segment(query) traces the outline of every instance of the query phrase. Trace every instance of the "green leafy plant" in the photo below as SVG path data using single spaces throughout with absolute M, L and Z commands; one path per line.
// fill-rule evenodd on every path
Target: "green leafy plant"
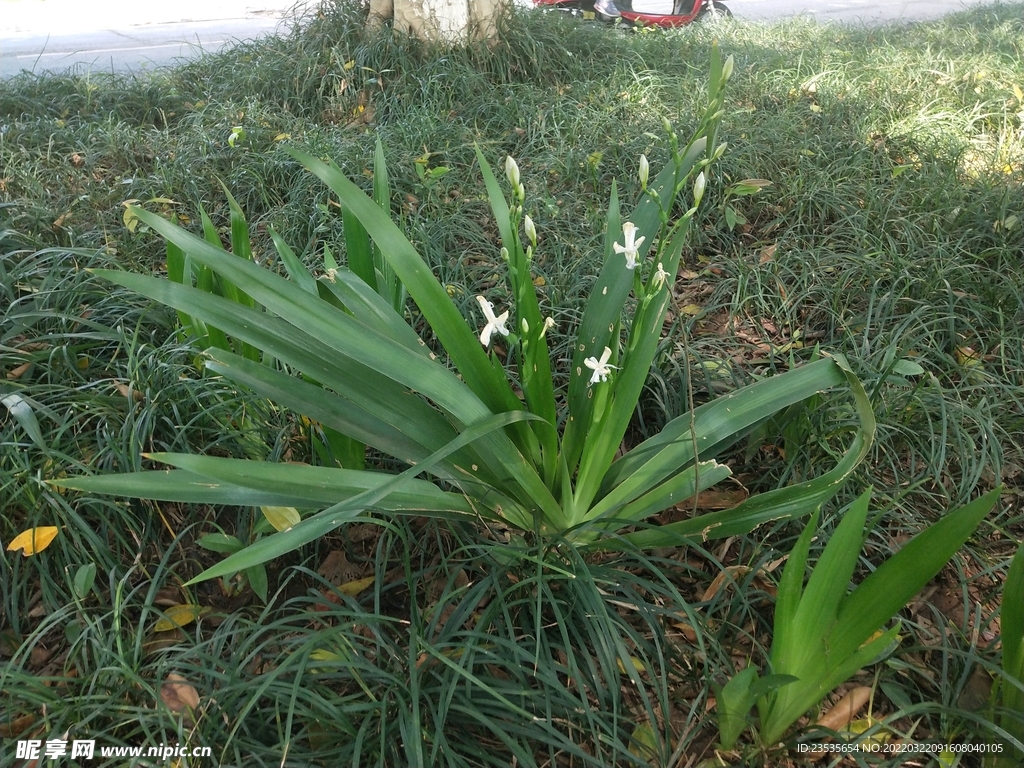
M 776 744 L 795 721 L 863 667 L 884 655 L 898 642 L 899 624 L 883 630 L 884 626 L 933 578 L 969 537 L 998 500 L 998 488 L 946 516 L 916 536 L 870 574 L 851 592 L 847 591 L 862 548 L 871 492 L 867 491 L 852 504 L 836 528 L 805 584 L 805 572 L 811 543 L 816 533 L 819 513 L 815 511 L 789 557 L 778 590 L 768 674 L 761 678 L 752 665 L 738 673 L 723 686 L 717 700 L 721 746 L 730 750 L 748 724 L 748 713 L 756 703 L 760 719 L 759 736 L 764 745 Z
M 485 322 L 479 336 L 390 216 L 334 166 L 293 149 L 290 153 L 330 187 L 340 200 L 348 228 L 357 221 L 375 246 L 372 276 L 367 252 L 349 253 L 348 268 L 330 265 L 320 280 L 279 246 L 289 281 L 144 211 L 138 217 L 202 266 L 253 298 L 263 310 L 174 282 L 125 272 L 103 271 L 99 274 L 220 329 L 277 362 L 268 366 L 216 345 L 206 351 L 208 369 L 409 465 L 401 474 L 269 463 L 182 454 L 149 454 L 175 470 L 61 480 L 62 486 L 145 498 L 295 508 L 302 519 L 234 554 L 202 575 L 206 578 L 241 571 L 299 547 L 370 510 L 500 522 L 523 532 L 568 539 L 580 546 L 657 546 L 679 543 L 689 536 L 720 537 L 745 533 L 764 521 L 807 515 L 830 497 L 868 452 L 875 424 L 864 389 L 841 357 L 825 358 L 728 394 L 670 422 L 662 432 L 616 458 L 656 354 L 688 227 L 703 197 L 709 167 L 726 149 L 716 139 L 731 62 L 712 50 L 709 104 L 694 134 L 684 146 L 670 129 L 671 161 L 649 185 L 647 160 L 642 158 L 639 176 L 644 195 L 628 221 L 623 222 L 614 184 L 608 209 L 603 265 L 578 329 L 566 391 L 556 390 L 546 337 L 554 322 L 544 314 L 533 280 L 532 261 L 538 242 L 535 224 L 524 212 L 525 192 L 515 160 L 506 159 L 511 205 L 482 153 L 477 155 L 502 243 L 512 307 L 498 312 L 485 296 L 476 297 Z M 731 472 L 714 458 L 774 413 L 834 386 L 847 386 L 854 396 L 856 424 L 850 446 L 835 468 L 820 477 L 750 498 L 732 509 L 616 537 L 609 536 L 716 484 Z M 384 263 L 418 307 L 447 357 L 442 359 L 422 341 L 379 287 L 398 285 L 385 275 Z M 678 216 L 674 204 L 692 188 L 690 202 Z M 504 361 L 494 348 L 499 340 L 507 349 Z
M 1000 620 L 1003 677 L 998 687 L 1002 709 L 997 721 L 1002 730 L 1018 744 L 1004 744 L 1005 753 L 991 756 L 985 764 L 997 767 L 1019 765 L 1024 758 L 1024 715 L 1024 545 L 1022 545 L 1011 562 L 1004 584 L 1001 607 Z

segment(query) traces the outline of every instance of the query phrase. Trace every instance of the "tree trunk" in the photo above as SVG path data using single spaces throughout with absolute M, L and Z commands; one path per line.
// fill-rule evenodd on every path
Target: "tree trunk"
M 368 28 L 379 28 L 385 19 L 393 17 L 395 29 L 429 42 L 495 41 L 497 34 L 497 18 L 502 8 L 502 0 L 370 0 L 370 13 L 367 23 Z

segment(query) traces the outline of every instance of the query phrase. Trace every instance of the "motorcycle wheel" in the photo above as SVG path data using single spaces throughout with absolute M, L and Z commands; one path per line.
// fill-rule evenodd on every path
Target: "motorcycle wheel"
M 725 4 L 720 2 L 714 2 L 713 6 L 713 10 L 706 5 L 702 6 L 701 10 L 698 15 L 696 20 L 701 22 L 708 21 L 716 21 L 725 18 L 733 17 L 733 14 Z

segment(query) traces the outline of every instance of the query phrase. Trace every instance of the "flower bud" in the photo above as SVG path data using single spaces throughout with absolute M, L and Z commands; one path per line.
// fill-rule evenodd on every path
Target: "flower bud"
M 725 142 L 719 144 L 713 153 L 712 160 L 717 160 L 721 158 L 724 154 L 727 148 L 728 144 Z
M 649 163 L 646 155 L 642 154 L 639 161 L 638 175 L 641 187 L 642 190 L 646 190 L 649 176 Z
M 506 247 L 502 247 L 500 251 L 500 255 L 503 260 L 507 262 L 509 261 L 509 252 Z
M 706 185 L 706 179 L 703 170 L 697 177 L 694 183 L 693 191 L 694 197 L 694 207 L 699 205 L 704 193 Z
M 510 155 L 506 157 L 505 170 L 506 176 L 513 189 L 517 188 L 520 184 L 520 172 L 517 164 L 513 157 Z
M 534 223 L 532 219 L 528 214 L 524 218 L 524 230 L 532 246 L 536 247 L 537 241 L 537 231 Z
M 522 332 L 524 336 L 529 333 L 529 325 L 526 318 L 521 318 L 521 326 Z
M 722 76 L 722 82 L 725 83 L 730 79 L 734 70 L 734 57 L 730 55 L 726 60 L 723 67 Z
M 544 338 L 548 330 L 555 327 L 555 322 L 551 316 L 545 318 L 542 330 L 541 331 L 540 338 Z
M 525 189 L 523 183 L 518 183 L 516 190 L 517 196 L 521 203 L 525 198 Z
M 663 129 L 666 133 L 671 134 L 672 132 L 672 126 L 670 122 L 667 117 L 662 117 L 662 123 Z

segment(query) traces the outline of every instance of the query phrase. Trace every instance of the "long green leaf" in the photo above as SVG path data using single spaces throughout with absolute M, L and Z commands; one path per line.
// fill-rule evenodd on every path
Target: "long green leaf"
M 1024 724 L 1021 720 L 1021 715 L 1024 711 L 1024 693 L 1019 686 L 1024 683 L 1024 544 L 1018 550 L 1012 561 L 1004 582 L 1000 616 L 1002 655 L 1002 668 L 1007 678 L 1002 686 L 1002 704 L 1007 713 L 999 720 L 1004 729 L 1020 742 L 1024 744 Z M 1024 754 L 1021 750 L 1011 749 L 1012 754 L 1007 757 L 1008 764 L 1013 758 L 1024 759 Z
M 323 536 L 345 523 L 356 519 L 367 509 L 376 506 L 378 502 L 423 472 L 430 471 L 434 465 L 462 447 L 513 422 L 538 418 L 524 411 L 518 411 L 491 416 L 468 428 L 455 439 L 419 464 L 408 469 L 377 487 L 359 494 L 303 520 L 290 528 L 259 540 L 242 551 L 227 558 L 188 582 L 190 584 L 242 570 L 278 557 Z M 508 521 L 519 528 L 528 528 L 532 521 L 513 517 Z M 514 510 L 504 510 L 505 515 L 510 515 Z
M 309 330 L 338 353 L 349 357 L 387 377 L 427 396 L 462 424 L 469 424 L 491 415 L 486 406 L 451 371 L 413 351 L 396 344 L 378 330 L 364 325 L 325 302 L 310 302 L 308 294 L 299 287 L 249 262 L 232 257 L 157 216 L 137 209 L 139 217 L 164 237 L 173 241 L 244 289 L 270 311 L 295 325 Z M 511 495 L 520 496 L 554 522 L 562 519 L 561 510 L 535 470 L 501 433 L 494 433 L 477 447 L 495 470 L 502 466 L 516 481 L 520 490 L 510 490 Z M 149 287 L 147 295 L 175 306 L 154 293 L 180 297 L 190 289 L 166 284 L 157 288 L 126 272 L 97 271 L 108 279 L 139 290 L 136 285 Z
M 606 494 L 592 507 L 591 514 L 600 515 L 610 508 L 627 503 L 645 493 L 694 460 L 694 444 L 702 457 L 713 456 L 738 439 L 769 415 L 837 384 L 849 382 L 860 388 L 859 382 L 851 381 L 836 361 L 823 359 L 732 392 L 700 407 L 694 412 L 692 421 L 697 431 L 696 440 L 690 434 L 690 414 L 684 414 L 668 424 L 660 434 L 633 449 L 611 467 L 602 486 Z M 866 410 L 862 416 L 871 420 L 861 427 L 873 433 L 873 418 L 864 394 Z
M 844 603 L 838 614 L 838 621 L 830 636 L 830 645 L 837 654 L 851 653 L 914 597 L 941 569 L 964 544 L 999 499 L 999 487 L 959 509 L 950 513 L 915 537 L 865 579 Z
M 348 267 L 368 285 L 377 290 L 377 279 L 370 238 L 358 217 L 346 206 L 342 206 L 343 229 Z
M 17 393 L 11 392 L 0 397 L 0 401 L 8 410 L 10 414 L 37 446 L 45 452 L 49 450 L 43 437 L 39 424 L 29 400 Z
M 603 517 L 593 519 L 594 527 L 607 531 L 613 531 L 634 521 L 638 521 L 679 504 L 731 476 L 731 470 L 726 466 L 713 460 L 689 466 L 655 489 L 621 508 L 613 508 Z M 591 530 L 590 526 L 585 526 L 583 530 Z
M 649 377 L 651 364 L 660 340 L 660 333 L 667 308 L 672 296 L 670 288 L 674 283 L 684 239 L 681 232 L 672 239 L 668 248 L 660 257 L 664 269 L 669 275 L 660 289 L 642 298 L 634 316 L 627 349 L 622 358 L 622 368 L 615 379 L 613 399 L 597 433 L 589 435 L 581 457 L 574 506 L 577 515 L 587 517 L 602 515 L 607 504 L 602 504 L 600 510 L 590 508 L 630 423 L 644 385 Z
M 302 508 L 333 504 L 369 490 L 375 489 L 394 477 L 380 473 L 365 473 L 295 464 L 278 464 L 237 459 L 190 456 L 203 471 L 195 472 L 183 469 L 65 478 L 49 481 L 53 486 L 93 493 L 163 501 L 240 506 L 277 506 Z M 460 494 L 446 493 L 427 481 L 416 480 L 378 501 L 376 507 L 384 511 L 409 512 L 447 511 L 474 514 L 475 508 Z M 231 467 L 227 473 L 207 462 L 239 462 L 249 466 L 240 470 Z M 312 474 L 308 470 L 319 472 L 349 472 L 349 477 L 324 477 Z M 299 477 L 313 480 L 309 487 L 296 487 Z M 249 476 L 259 473 L 261 483 L 248 483 Z M 279 487 L 269 487 L 274 478 L 283 481 Z M 150 457 L 163 462 L 163 454 L 155 454 Z M 240 483 L 229 482 L 227 477 L 236 477 Z M 176 460 L 171 465 L 187 465 Z
M 849 382 L 842 369 L 835 359 L 826 358 L 793 369 L 726 394 L 697 408 L 692 414 L 685 413 L 669 422 L 659 433 L 632 449 L 610 467 L 601 489 L 602 495 L 610 496 L 612 504 L 652 482 L 656 482 L 692 460 L 694 439 L 690 432 L 691 418 L 698 431 L 697 448 L 702 457 L 715 455 L 745 433 L 750 428 L 776 412 L 835 386 Z
M 338 169 L 296 149 L 287 149 L 290 154 L 329 186 L 339 197 L 343 206 L 358 218 L 380 249 L 438 337 L 467 384 L 492 412 L 521 409 L 522 405 L 513 393 L 507 380 L 496 374 L 478 340 L 429 268 L 408 240 L 384 212 Z
M 867 517 L 871 493 L 869 488 L 848 509 L 823 550 L 803 592 L 796 614 L 792 618 L 792 631 L 783 643 L 772 643 L 772 667 L 775 672 L 802 674 L 815 656 L 820 656 L 821 639 L 826 636 L 835 623 L 838 610 L 849 590 L 851 581 L 863 544 L 864 527 Z
M 269 231 L 276 249 L 291 279 L 304 290 L 314 295 L 318 295 L 317 281 L 290 247 L 271 226 Z M 174 244 L 168 243 L 169 248 Z
M 347 389 L 351 398 L 222 351 L 208 350 L 207 368 L 249 388 L 272 401 L 408 463 L 420 461 L 437 448 L 454 438 L 457 431 L 423 400 L 395 387 L 387 379 L 376 381 L 378 387 L 355 391 Z M 456 454 L 438 468 L 439 474 L 452 481 L 468 477 L 470 465 L 482 460 L 468 449 L 465 453 Z M 481 478 L 491 477 L 487 472 Z
M 508 273 L 515 301 L 515 328 L 520 335 L 523 359 L 520 363 L 520 381 L 529 410 L 543 418 L 550 425 L 551 429 L 538 425 L 535 431 L 542 446 L 545 478 L 550 486 L 554 481 L 557 458 L 557 417 L 549 351 L 530 262 L 527 258 L 518 233 L 513 230 L 509 209 L 497 179 L 480 149 L 476 146 L 476 154 L 503 245 L 509 255 Z
M 834 496 L 841 486 L 867 454 L 871 442 L 861 433 L 857 433 L 843 458 L 834 469 L 815 479 L 752 496 L 731 509 L 711 513 L 655 528 L 637 531 L 615 541 L 597 542 L 599 548 L 620 549 L 631 547 L 645 549 L 682 544 L 690 537 L 704 541 L 746 534 L 763 524 L 778 520 L 797 519 L 809 515 Z

